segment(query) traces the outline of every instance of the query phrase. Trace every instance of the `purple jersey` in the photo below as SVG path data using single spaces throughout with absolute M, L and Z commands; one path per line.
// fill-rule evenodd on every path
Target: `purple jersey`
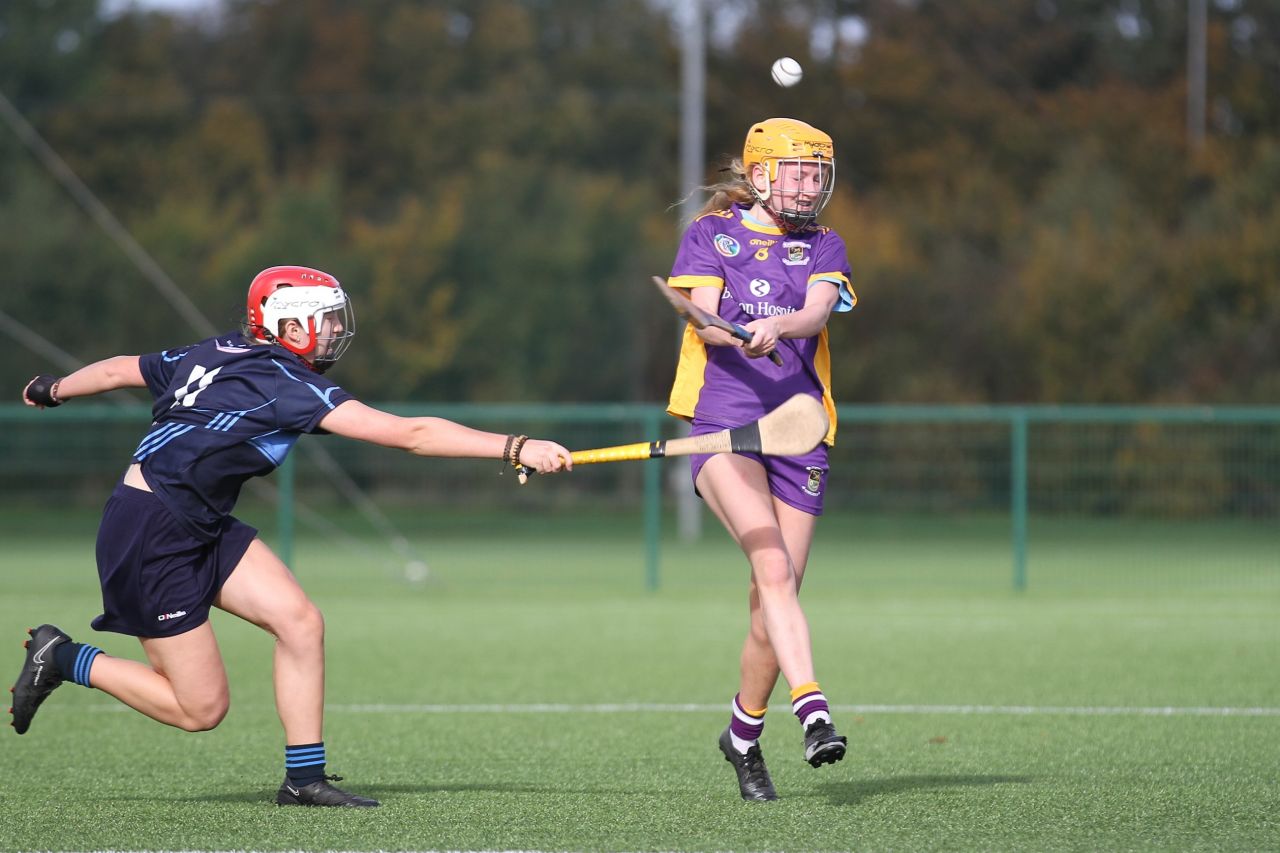
M 835 232 L 821 225 L 791 234 L 748 217 L 746 207 L 737 205 L 696 218 L 683 237 L 668 285 L 683 288 L 713 286 L 721 289 L 718 315 L 741 326 L 762 317 L 791 313 L 804 307 L 809 287 L 820 281 L 832 282 L 840 291 L 834 312 L 850 311 L 856 302 L 845 244 Z M 778 340 L 777 348 L 785 364 L 776 367 L 768 358 L 750 359 L 736 347 L 708 346 L 687 326 L 667 412 L 680 417 L 731 427 L 752 422 L 799 392 L 822 399 L 832 425 L 825 442 L 834 443 L 837 416 L 830 392 L 830 360 L 827 329 L 810 338 Z
M 233 332 L 185 347 L 139 357 L 142 374 L 154 399 L 152 427 L 132 456 L 141 466 L 147 483 L 164 506 L 194 535 L 203 541 L 214 540 L 224 518 L 231 512 L 244 482 L 251 477 L 265 475 L 280 465 L 300 435 L 317 431 L 319 420 L 352 395 L 311 370 L 302 359 L 277 345 L 256 344 Z

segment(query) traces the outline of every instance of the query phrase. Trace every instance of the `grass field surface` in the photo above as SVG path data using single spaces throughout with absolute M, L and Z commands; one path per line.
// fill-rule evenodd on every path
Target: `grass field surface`
M 782 687 L 775 694 L 762 744 L 782 800 L 769 804 L 744 804 L 714 742 L 727 721 L 745 618 L 745 571 L 740 557 L 718 529 L 693 546 L 663 541 L 661 589 L 645 593 L 638 519 L 436 515 L 407 526 L 431 570 L 426 583 L 409 584 L 384 545 L 336 545 L 300 532 L 295 566 L 328 620 L 328 768 L 347 777 L 342 786 L 383 800 L 382 809 L 355 812 L 276 808 L 271 801 L 282 774 L 283 740 L 270 698 L 270 638 L 222 613 L 213 617 L 232 679 L 232 711 L 216 731 L 194 735 L 163 727 L 95 692 L 68 684 L 49 699 L 26 736 L 0 735 L 0 850 L 16 850 L 1278 850 L 1280 839 L 1280 549 L 1268 550 L 1267 530 L 1225 531 L 1216 548 L 1178 528 L 1062 528 L 1032 555 L 1031 586 L 1021 594 L 1009 589 L 1008 537 L 992 522 L 917 524 L 891 520 L 825 520 L 804 590 L 820 679 L 851 746 L 845 762 L 815 770 L 802 761 L 799 730 Z M 113 654 L 141 658 L 135 640 L 86 628 L 99 607 L 89 517 L 10 514 L 0 521 L 0 676 L 15 677 L 26 627 L 49 620 Z

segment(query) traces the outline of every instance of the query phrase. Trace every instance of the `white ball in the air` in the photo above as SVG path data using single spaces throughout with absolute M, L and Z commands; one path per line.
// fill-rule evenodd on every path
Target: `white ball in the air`
M 774 62 L 771 69 L 771 75 L 774 82 L 778 85 L 784 87 L 789 87 L 794 85 L 802 79 L 803 73 L 801 66 L 796 60 L 790 57 L 781 57 Z

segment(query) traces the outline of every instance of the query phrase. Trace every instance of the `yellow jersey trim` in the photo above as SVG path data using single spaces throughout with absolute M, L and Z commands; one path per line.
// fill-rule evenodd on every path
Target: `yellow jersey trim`
M 759 233 L 780 236 L 786 232 L 776 226 L 760 224 L 749 218 L 744 215 L 739 221 L 741 225 L 749 230 Z
M 822 385 L 822 402 L 829 421 L 829 430 L 823 441 L 829 446 L 834 446 L 837 429 L 837 413 L 835 403 L 830 389 L 831 385 L 831 357 L 828 343 L 829 339 L 828 329 L 824 326 L 820 331 L 818 337 L 818 343 L 814 356 L 814 369 Z
M 668 286 L 688 289 L 705 286 L 711 286 L 723 289 L 725 285 L 724 279 L 720 276 L 706 275 L 683 275 L 671 277 L 667 281 Z
M 816 281 L 826 281 L 836 285 L 839 293 L 838 301 L 833 312 L 840 313 L 849 311 L 858 303 L 858 298 L 849 280 L 843 273 L 836 271 L 835 272 L 817 273 L 810 275 L 807 281 L 807 286 L 811 287 Z
M 691 422 L 705 379 L 705 369 L 708 361 L 705 343 L 699 338 L 692 326 L 687 324 L 684 329 L 680 353 L 678 359 L 676 374 L 669 399 L 667 413 Z

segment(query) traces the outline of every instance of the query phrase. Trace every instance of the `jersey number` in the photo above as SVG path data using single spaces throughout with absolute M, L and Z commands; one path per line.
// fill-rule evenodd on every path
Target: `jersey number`
M 180 405 L 187 407 L 191 407 L 199 393 L 209 386 L 222 368 L 218 367 L 211 371 L 206 372 L 206 368 L 200 365 L 195 365 L 185 383 L 175 393 L 175 399 L 171 408 Z

